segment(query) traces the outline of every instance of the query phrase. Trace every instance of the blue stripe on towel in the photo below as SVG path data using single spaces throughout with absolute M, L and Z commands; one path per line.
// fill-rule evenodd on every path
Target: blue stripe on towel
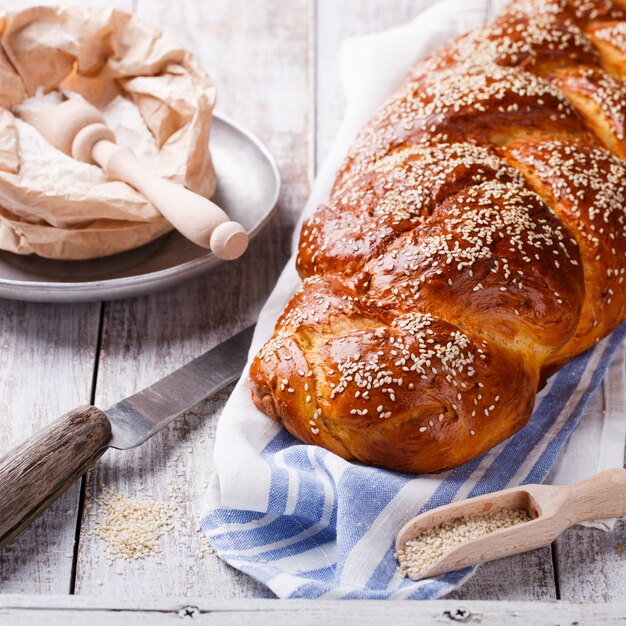
M 333 455 L 324 450 L 300 444 L 285 431 L 279 432 L 261 453 L 271 472 L 268 511 L 261 512 L 215 509 L 202 521 L 213 546 L 222 558 L 270 587 L 281 597 L 304 598 L 384 599 L 389 598 L 428 599 L 445 595 L 466 579 L 474 570 L 470 568 L 418 583 L 398 577 L 393 552 L 393 540 L 402 523 L 415 514 L 450 502 L 457 497 L 467 497 L 498 490 L 516 482 L 539 482 L 544 479 L 579 420 L 587 403 L 600 384 L 614 354 L 626 335 L 625 323 L 608 338 L 564 367 L 553 377 L 550 387 L 538 404 L 528 425 L 513 437 L 482 457 L 439 476 L 414 477 L 346 462 L 333 457 L 333 467 L 343 467 L 343 472 L 337 480 L 327 464 Z M 400 520 L 395 517 L 407 489 L 422 493 L 422 500 Z M 372 555 L 380 555 L 378 559 L 372 562 Z

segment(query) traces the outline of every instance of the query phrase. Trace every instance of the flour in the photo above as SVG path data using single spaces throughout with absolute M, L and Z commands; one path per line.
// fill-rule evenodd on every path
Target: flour
M 20 164 L 19 176 L 32 188 L 39 192 L 60 195 L 70 192 L 88 195 L 90 186 L 106 183 L 109 179 L 99 167 L 80 162 L 58 150 L 48 143 L 38 131 L 28 123 L 16 118 L 16 126 L 18 135 Z M 159 151 L 154 138 L 147 127 L 136 105 L 122 96 L 116 96 L 102 111 L 107 124 L 114 133 L 119 145 L 130 148 L 142 163 L 154 171 L 158 165 Z M 54 91 L 47 94 L 39 93 L 21 103 L 15 110 L 41 110 L 59 103 L 64 99 L 59 91 Z
M 154 137 L 146 125 L 137 106 L 130 100 L 120 95 L 110 102 L 102 111 L 108 127 L 112 130 L 119 145 L 130 148 L 141 162 L 149 169 L 154 171 L 158 165 L 159 151 Z
M 60 195 L 66 194 L 70 191 L 78 193 L 87 193 L 91 186 L 107 182 L 107 178 L 103 171 L 98 167 L 77 161 L 50 145 L 36 129 L 20 119 L 16 119 L 16 125 L 18 134 L 20 166 L 19 175 L 29 187 L 41 193 Z

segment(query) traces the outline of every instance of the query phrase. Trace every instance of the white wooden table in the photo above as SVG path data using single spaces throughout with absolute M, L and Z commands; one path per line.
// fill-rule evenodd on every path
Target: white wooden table
M 168 30 L 199 57 L 218 85 L 219 109 L 251 128 L 269 147 L 279 163 L 284 183 L 277 215 L 243 258 L 171 291 L 131 300 L 77 305 L 43 305 L 0 301 L 0 453 L 5 451 L 65 411 L 88 402 L 104 407 L 157 379 L 253 322 L 288 256 L 291 231 L 317 168 L 325 156 L 345 107 L 335 65 L 340 41 L 349 35 L 374 31 L 404 22 L 433 0 L 184 0 L 102 0 L 98 3 L 131 11 Z M 261 611 L 277 623 L 288 623 L 293 612 L 301 610 L 319 620 L 331 614 L 347 624 L 357 608 L 327 604 L 260 603 L 233 599 L 270 598 L 272 593 L 209 553 L 199 557 L 203 541 L 196 529 L 212 464 L 212 446 L 216 423 L 230 388 L 185 415 L 137 451 L 107 453 L 96 469 L 55 503 L 37 523 L 0 553 L 0 621 L 47 615 L 51 623 L 68 623 L 89 616 L 93 623 L 133 611 L 147 622 L 176 616 L 188 597 L 200 610 L 200 617 L 230 615 L 233 623 L 247 622 Z M 486 565 L 466 586 L 445 601 L 415 605 L 358 609 L 361 622 L 372 623 L 383 615 L 413 622 L 418 615 L 445 623 L 481 619 L 486 623 L 502 623 L 504 614 L 542 623 L 573 622 L 580 616 L 612 623 L 626 614 L 626 549 L 626 525 L 622 522 L 612 534 L 577 527 L 567 532 L 551 547 Z M 89 516 L 94 497 L 105 486 L 134 498 L 141 492 L 165 501 L 173 490 L 180 498 L 188 524 L 165 539 L 161 558 L 107 567 L 102 542 L 93 535 L 93 518 Z M 609 605 L 580 607 L 566 602 L 613 603 Z M 459 606 L 473 614 L 467 620 L 454 614 Z M 528 604 L 523 601 L 556 601 L 561 603 Z M 7 0 L 3 5 L 15 7 L 15 0 Z M 13 594 L 47 594 L 39 597 Z M 492 606 L 489 600 L 506 601 Z

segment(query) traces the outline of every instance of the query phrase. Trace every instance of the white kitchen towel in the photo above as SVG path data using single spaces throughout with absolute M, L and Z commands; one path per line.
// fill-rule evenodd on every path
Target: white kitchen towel
M 262 582 L 281 598 L 432 598 L 442 596 L 461 585 L 475 571 L 471 568 L 416 583 L 399 576 L 393 554 L 393 541 L 398 530 L 411 516 L 439 505 L 523 483 L 543 482 L 552 469 L 558 482 L 572 482 L 606 468 L 622 465 L 626 432 L 624 413 L 625 353 L 621 343 L 626 333 L 626 323 L 594 348 L 560 370 L 539 395 L 531 422 L 520 432 L 482 457 L 440 475 L 410 476 L 348 462 L 319 447 L 302 445 L 256 408 L 251 401 L 247 367 L 220 417 L 215 447 L 215 475 L 211 484 L 209 510 L 201 523 L 219 557 Z M 410 64 L 448 40 L 485 22 L 489 13 L 486 0 L 447 0 L 430 7 L 410 23 L 395 29 L 346 41 L 340 53 L 340 71 L 347 99 L 347 111 L 335 143 L 316 180 L 303 218 L 328 197 L 335 173 L 356 133 L 379 105 L 400 84 Z M 261 313 L 250 353 L 251 358 L 273 331 L 275 321 L 300 283 L 292 256 Z M 605 375 L 604 394 L 596 394 Z

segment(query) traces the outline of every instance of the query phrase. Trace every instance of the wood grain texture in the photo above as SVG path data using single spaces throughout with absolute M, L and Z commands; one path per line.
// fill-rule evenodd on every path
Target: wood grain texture
M 240 260 L 225 264 L 208 275 L 169 292 L 127 301 L 109 303 L 106 308 L 96 402 L 101 408 L 154 381 L 253 322 L 285 262 L 294 221 L 307 196 L 310 179 L 311 121 L 309 21 L 312 9 L 308 0 L 299 0 L 280 6 L 272 2 L 218 1 L 209 3 L 139 0 L 137 14 L 166 29 L 194 52 L 216 80 L 220 109 L 260 135 L 279 162 L 284 185 L 277 216 Z M 229 388 L 191 411 L 139 449 L 124 453 L 112 451 L 93 474 L 86 506 L 87 515 L 81 533 L 76 582 L 76 593 L 133 596 L 138 594 L 161 595 L 203 595 L 222 598 L 272 595 L 263 587 L 206 552 L 206 538 L 196 531 L 212 472 L 212 449 L 217 418 L 228 396 Z M 163 557 L 131 562 L 115 562 L 112 571 L 106 562 L 103 543 L 92 534 L 97 520 L 97 497 L 104 485 L 135 499 L 151 495 L 155 500 L 176 502 L 182 521 L 176 531 L 163 539 Z
M 599 529 L 576 526 L 565 531 L 554 544 L 554 555 L 558 574 L 559 598 L 579 602 L 613 602 L 626 600 L 626 518 L 620 518 L 611 532 L 605 532 Z M 608 402 L 617 403 L 611 410 L 626 411 L 626 398 L 612 389 L 607 389 L 606 381 L 602 388 L 602 397 L 594 399 L 597 410 L 605 410 Z M 626 348 L 621 350 L 622 354 L 616 361 L 624 368 Z
M 572 601 L 583 602 L 609 602 L 624 601 L 626 597 L 626 523 L 622 517 L 613 531 L 609 533 L 596 529 L 576 526 L 563 533 L 557 542 L 555 551 L 558 567 L 558 577 L 561 597 Z
M 0 453 L 4 454 L 63 413 L 89 401 L 95 356 L 99 315 L 99 304 L 56 306 L 0 301 L 0 334 L 2 350 L 2 374 L 0 378 L 0 402 L 3 408 L 0 418 Z M 77 484 L 67 492 L 33 525 L 0 552 L 0 591 L 7 592 L 68 593 L 70 586 L 79 489 Z
M 0 300 L 0 341 L 3 356 L 0 367 L 0 402 L 3 409 L 0 419 L 0 454 L 4 453 L 38 431 L 61 414 L 90 401 L 100 314 L 100 304 L 44 305 Z M 0 551 L 0 592 L 45 593 L 68 593 L 71 585 L 76 525 L 80 489 L 77 483 L 58 499 L 33 525 Z M 22 9 L 34 5 L 59 4 L 52 0 L 0 0 L 0 11 Z M 132 0 L 93 0 L 90 4 L 132 10 Z
M 546 601 L 556 599 L 556 594 L 554 572 L 550 548 L 546 547 L 519 555 L 513 556 L 481 565 L 475 575 L 462 587 L 448 595 L 447 599 L 465 600 L 528 601 Z
M 296 623 L 300 626 L 317 626 L 327 624 L 351 626 L 357 621 L 361 626 L 372 626 L 384 623 L 411 626 L 418 624 L 433 624 L 447 626 L 460 623 L 500 626 L 504 624 L 508 626 L 556 626 L 584 624 L 600 624 L 611 626 L 626 623 L 626 603 L 581 605 L 567 602 L 499 602 L 442 600 L 415 602 L 349 601 L 249 600 L 223 601 L 200 598 L 133 600 L 73 596 L 68 597 L 50 596 L 46 597 L 8 595 L 0 598 L 0 612 L 4 625 L 10 626 L 31 623 L 53 626 L 71 626 L 75 625 L 108 626 L 120 624 L 160 625 L 181 623 L 181 619 L 193 620 L 193 624 L 240 626 L 246 626 L 251 623 L 261 626 L 290 626 Z
M 347 37 L 375 32 L 403 24 L 416 17 L 419 12 L 434 4 L 440 0 L 393 0 L 389 1 L 381 0 L 318 0 L 316 16 L 316 160 L 317 168 L 321 165 L 331 145 L 344 114 L 345 106 L 345 99 L 338 69 L 338 59 L 342 41 Z
M 88 470 L 102 455 L 111 436 L 111 425 L 105 414 L 95 407 L 87 405 L 70 411 L 15 448 L 7 452 L 0 460 L 0 548 L 27 527 Z

